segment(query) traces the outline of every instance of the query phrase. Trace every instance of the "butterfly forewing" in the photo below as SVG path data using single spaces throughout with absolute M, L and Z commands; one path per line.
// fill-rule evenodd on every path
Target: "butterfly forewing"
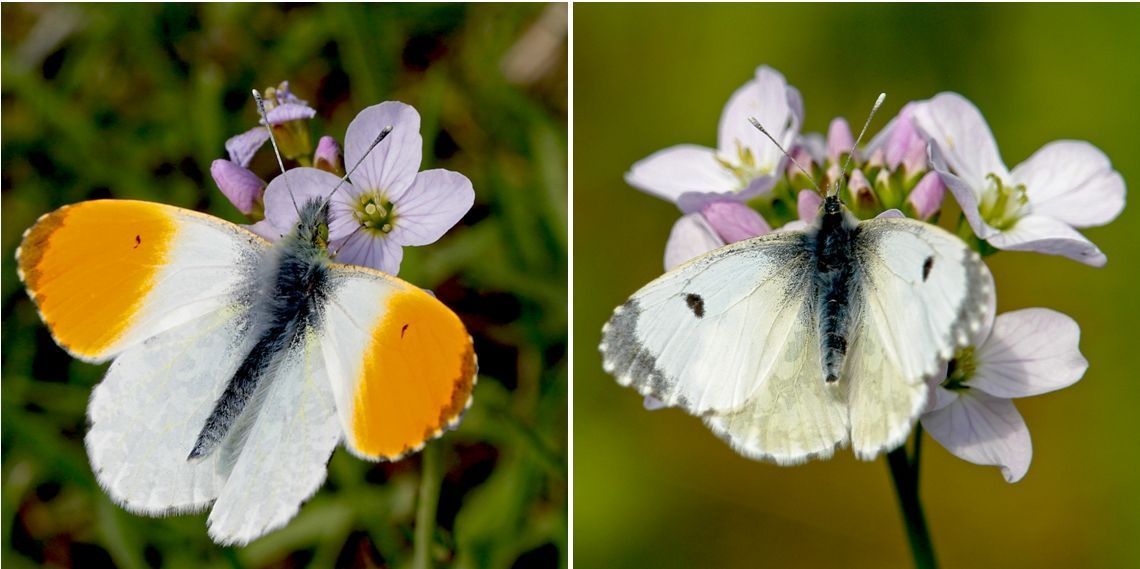
M 654 280 L 619 307 L 603 330 L 601 346 L 604 366 L 622 382 L 669 405 L 680 406 L 695 414 L 738 409 L 747 402 L 756 388 L 783 364 L 779 349 L 794 336 L 810 286 L 809 257 L 801 233 L 772 234 L 723 248 L 693 260 Z

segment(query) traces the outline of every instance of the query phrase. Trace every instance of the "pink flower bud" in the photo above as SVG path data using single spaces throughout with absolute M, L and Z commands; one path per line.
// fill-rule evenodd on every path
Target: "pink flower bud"
M 225 159 L 216 159 L 211 166 L 211 174 L 219 188 L 234 206 L 245 215 L 250 215 L 261 209 L 263 194 L 267 184 L 251 171 Z
M 708 203 L 702 208 L 701 212 L 710 225 L 725 243 L 732 243 L 759 236 L 770 232 L 771 228 L 759 213 L 744 204 L 734 201 L 717 201 Z
M 837 161 L 842 154 L 848 154 L 852 152 L 854 147 L 854 138 L 847 122 L 842 118 L 836 118 L 831 121 L 828 132 L 827 143 L 827 158 L 833 162 Z
M 908 196 L 907 201 L 915 211 L 916 216 L 920 219 L 928 219 L 939 211 L 945 192 L 945 187 L 939 175 L 935 171 L 930 171 L 921 179 Z
M 341 148 L 336 139 L 330 136 L 322 136 L 319 140 L 314 156 L 314 167 L 340 176 L 344 174 L 344 170 L 342 160 Z

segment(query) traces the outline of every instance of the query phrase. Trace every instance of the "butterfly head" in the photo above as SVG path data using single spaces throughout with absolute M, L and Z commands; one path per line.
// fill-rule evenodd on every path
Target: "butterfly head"
M 327 200 L 314 199 L 305 203 L 300 209 L 299 221 L 296 229 L 298 238 L 302 242 L 313 247 L 324 250 L 328 250 L 329 235 L 328 220 L 329 204 Z

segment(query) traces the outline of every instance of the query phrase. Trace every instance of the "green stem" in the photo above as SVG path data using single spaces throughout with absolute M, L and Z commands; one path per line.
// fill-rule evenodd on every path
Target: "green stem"
M 441 477 L 442 445 L 438 441 L 426 445 L 421 454 L 421 479 L 418 494 L 418 502 L 416 514 L 413 565 L 413 569 L 431 569 L 432 565 L 430 555 L 434 539 Z
M 935 569 L 937 565 L 934 555 L 933 547 L 918 494 L 917 463 L 912 463 L 906 452 L 906 446 L 903 445 L 887 454 L 887 460 L 903 517 L 914 562 L 916 569 Z

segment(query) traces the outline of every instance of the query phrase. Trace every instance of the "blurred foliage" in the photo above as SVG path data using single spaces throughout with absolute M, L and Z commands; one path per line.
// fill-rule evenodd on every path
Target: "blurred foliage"
M 289 525 L 242 549 L 217 548 L 206 536 L 205 514 L 153 519 L 130 515 L 111 503 L 94 482 L 82 445 L 86 399 L 106 368 L 74 361 L 53 344 L 16 277 L 13 256 L 22 232 L 40 215 L 68 203 L 103 197 L 149 199 L 204 211 L 238 223 L 244 220 L 217 189 L 208 173 L 211 160 L 224 156 L 224 140 L 253 126 L 257 113 L 248 91 L 290 79 L 293 91 L 318 109 L 313 134 L 340 137 L 358 110 L 387 99 L 415 105 L 423 117 L 424 168 L 443 167 L 467 174 L 476 188 L 476 204 L 459 226 L 433 246 L 407 249 L 400 277 L 430 289 L 458 312 L 474 336 L 481 370 L 474 402 L 460 429 L 428 447 L 442 458 L 439 506 L 427 556 L 437 564 L 468 568 L 566 566 L 567 530 L 567 248 L 566 237 L 567 75 L 564 7 L 537 5 L 48 5 L 4 5 L 2 15 L 3 401 L 3 565 L 7 568 L 42 566 L 200 567 L 409 566 L 412 557 L 421 457 L 379 466 L 358 460 L 339 448 L 331 459 L 328 482 Z M 251 167 L 267 178 L 277 169 L 267 146 Z
M 1135 192 L 1139 183 L 1140 65 L 1132 54 L 1140 53 L 1140 6 L 1132 5 L 666 5 L 576 5 L 574 18 L 575 346 L 575 564 L 581 567 L 906 567 L 911 561 L 885 461 L 861 463 L 846 449 L 831 460 L 788 468 L 742 459 L 694 418 L 676 409 L 647 413 L 637 392 L 621 387 L 603 371 L 595 347 L 612 308 L 661 272 L 665 241 L 679 213 L 675 206 L 628 187 L 621 176 L 637 159 L 681 142 L 715 146 L 718 118 L 729 97 L 763 63 L 777 68 L 804 96 L 807 132 L 824 132 L 833 116 L 860 125 L 879 91 L 889 95 L 870 132 L 877 132 L 907 101 L 926 98 L 946 89 L 964 94 L 979 106 L 992 127 L 1008 165 L 1014 166 L 1048 141 L 1065 138 L 1088 140 L 1106 152 Z M 1112 225 L 1083 231 L 1108 254 L 1108 266 L 1098 270 L 1058 257 L 1006 251 L 987 260 L 996 276 L 1000 312 L 1041 305 L 1069 314 L 1082 325 L 1081 349 L 1092 365 L 1081 383 L 1059 392 L 1016 401 L 1032 433 L 1035 457 L 1025 480 L 1007 485 L 997 469 L 962 462 L 926 438 L 921 489 L 938 556 L 946 567 L 1136 567 L 1140 561 L 1140 450 L 1134 432 L 1140 384 L 1135 377 L 1140 298 L 1135 291 L 1140 275 L 1140 209 L 1133 204 Z

